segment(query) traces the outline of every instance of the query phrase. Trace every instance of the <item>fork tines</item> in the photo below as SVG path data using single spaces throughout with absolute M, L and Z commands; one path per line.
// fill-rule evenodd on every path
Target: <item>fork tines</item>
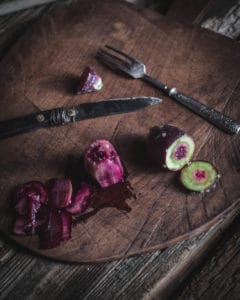
M 97 53 L 97 57 L 100 61 L 113 70 L 119 72 L 136 79 L 138 78 L 142 78 L 145 74 L 146 70 L 145 69 L 145 65 L 133 57 L 111 46 L 105 45 L 104 47 L 99 49 Z
M 97 58 L 106 65 L 112 69 L 126 73 L 128 68 L 130 67 L 130 63 L 126 61 L 126 60 L 115 55 L 109 51 L 106 50 L 106 48 L 112 50 L 110 51 L 116 52 L 121 55 L 125 58 L 129 59 L 132 63 L 133 62 L 133 58 L 130 56 L 126 54 L 121 51 L 114 48 L 106 45 L 105 48 L 100 48 L 97 53 Z
M 111 46 L 107 45 L 105 45 L 105 48 L 107 48 L 113 51 L 118 53 L 131 61 L 132 63 L 137 62 L 138 62 L 135 58 L 115 48 Z

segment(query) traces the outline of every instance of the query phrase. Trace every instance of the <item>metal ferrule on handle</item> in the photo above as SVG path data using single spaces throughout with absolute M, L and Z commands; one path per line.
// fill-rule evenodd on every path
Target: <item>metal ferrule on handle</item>
M 58 108 L 54 109 L 31 114 L 32 115 L 25 116 L 21 118 L 17 118 L 12 120 L 0 121 L 0 138 L 1 139 L 28 132 L 34 129 L 52 126 L 63 125 L 71 122 L 75 122 L 76 112 L 74 108 Z
M 142 79 L 159 89 L 175 100 L 180 104 L 183 105 L 219 128 L 229 134 L 236 134 L 240 133 L 240 124 L 224 114 L 211 108 L 195 99 L 182 93 L 178 92 L 176 88 L 170 88 L 166 85 L 155 79 L 147 75 L 145 75 Z

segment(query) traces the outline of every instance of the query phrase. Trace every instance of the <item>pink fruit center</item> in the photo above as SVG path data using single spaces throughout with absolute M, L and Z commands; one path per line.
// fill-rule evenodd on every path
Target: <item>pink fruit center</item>
M 179 160 L 185 157 L 186 157 L 187 151 L 187 147 L 183 145 L 179 145 L 181 146 L 177 147 L 176 152 L 175 150 L 174 157 L 178 160 Z
M 206 171 L 202 170 L 196 169 L 198 170 L 195 170 L 193 174 L 195 179 L 198 180 L 204 179 L 206 176 L 205 172 Z
M 98 162 L 104 161 L 107 157 L 106 153 L 102 147 L 101 146 L 97 146 L 93 148 L 90 154 L 90 157 L 93 161 Z
M 92 149 L 90 154 L 89 155 L 90 159 L 95 162 L 97 163 L 99 162 L 103 162 L 108 159 L 114 160 L 115 156 L 116 158 L 116 153 L 114 151 L 108 152 L 110 151 L 105 151 L 105 150 L 101 145 L 97 145 L 99 146 L 96 146 Z

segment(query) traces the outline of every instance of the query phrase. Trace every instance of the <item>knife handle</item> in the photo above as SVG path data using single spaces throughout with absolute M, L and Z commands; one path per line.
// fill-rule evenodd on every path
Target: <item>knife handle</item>
M 76 115 L 76 110 L 73 108 L 59 108 L 31 114 L 26 116 L 10 120 L 2 121 L 0 123 L 0 139 L 2 139 L 31 131 L 31 130 L 40 128 L 61 125 L 63 125 L 70 122 L 74 122 Z
M 175 100 L 180 104 L 183 105 L 217 127 L 222 130 L 229 134 L 238 134 L 240 131 L 240 123 L 232 119 L 221 112 L 209 107 L 208 106 L 193 98 L 177 91 L 176 88 L 171 88 L 159 81 L 145 74 L 142 79 L 146 81 L 155 87 L 159 89 Z

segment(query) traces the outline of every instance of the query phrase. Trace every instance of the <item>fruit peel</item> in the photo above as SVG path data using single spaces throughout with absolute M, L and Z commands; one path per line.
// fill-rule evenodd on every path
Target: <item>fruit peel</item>
M 71 204 L 72 190 L 72 184 L 70 179 L 62 178 L 64 179 L 51 179 L 48 185 L 49 185 L 49 199 L 48 203 L 50 207 L 57 209 L 60 209 L 66 207 Z
M 101 78 L 94 69 L 89 66 L 87 67 L 86 67 L 80 78 L 80 80 L 79 84 L 77 88 L 77 94 L 81 94 L 95 92 L 101 90 L 103 86 L 103 83 Z
M 85 213 L 91 203 L 91 197 L 93 193 L 93 189 L 90 185 L 83 182 L 82 182 L 80 187 L 72 199 L 72 201 L 70 205 L 66 208 L 66 211 L 74 215 L 77 215 Z

